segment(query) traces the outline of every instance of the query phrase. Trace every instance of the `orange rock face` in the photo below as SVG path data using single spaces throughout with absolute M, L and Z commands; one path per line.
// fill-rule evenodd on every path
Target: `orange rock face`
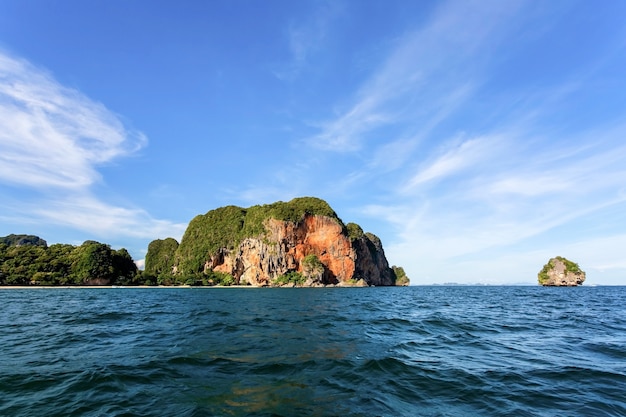
M 347 281 L 353 277 L 355 270 L 355 263 L 356 255 L 354 250 L 348 237 L 343 234 L 342 227 L 334 221 L 328 218 L 320 216 L 310 216 L 305 219 L 302 228 L 304 229 L 300 235 L 304 238 L 295 243 L 295 248 L 290 252 L 299 266 L 297 271 L 301 271 L 301 260 L 308 255 L 315 254 L 325 267 L 326 271 L 325 277 L 328 282 L 339 281 Z
M 204 268 L 232 274 L 239 284 L 269 285 L 273 279 L 290 271 L 302 272 L 302 260 L 309 255 L 316 255 L 325 268 L 320 282 L 308 282 L 309 285 L 341 284 L 351 280 L 362 279 L 366 284 L 383 285 L 393 285 L 388 265 L 381 247 L 379 256 L 371 251 L 365 241 L 352 242 L 338 222 L 325 216 L 308 215 L 298 223 L 269 219 L 265 223 L 266 234 L 262 237 L 244 239 L 236 250 L 230 251 L 222 250 L 220 254 L 207 261 Z

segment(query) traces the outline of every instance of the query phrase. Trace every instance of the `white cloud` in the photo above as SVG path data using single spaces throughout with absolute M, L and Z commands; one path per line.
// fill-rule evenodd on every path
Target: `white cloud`
M 61 85 L 48 74 L 25 61 L 0 52 L 0 122 L 4 128 L 0 132 L 0 180 L 4 182 L 41 188 L 48 187 L 72 188 L 89 186 L 100 177 L 95 167 L 121 156 L 131 154 L 144 145 L 147 140 L 142 133 L 127 129 L 116 116 L 101 104 L 91 100 L 78 91 Z
M 312 146 L 320 149 L 339 152 L 350 152 L 360 149 L 361 145 L 362 136 L 366 133 L 392 121 L 395 118 L 376 109 L 376 104 L 374 99 L 371 97 L 360 102 L 348 112 L 337 119 L 320 125 L 322 132 L 308 139 L 308 143 Z
M 403 36 L 397 43 L 386 59 L 368 81 L 364 83 L 355 96 L 352 104 L 333 118 L 317 124 L 319 132 L 306 140 L 311 146 L 326 150 L 340 152 L 353 152 L 361 149 L 368 134 L 384 126 L 402 123 L 421 124 L 422 136 L 431 130 L 471 97 L 476 85 L 468 81 L 477 69 L 481 67 L 500 38 L 494 32 L 506 30 L 515 24 L 510 19 L 520 7 L 519 2 L 492 2 L 450 2 L 442 4 L 427 25 L 423 28 Z M 485 58 L 475 60 L 478 49 Z
M 538 196 L 544 194 L 562 192 L 571 188 L 572 184 L 568 181 L 557 176 L 540 175 L 533 177 L 523 177 L 514 175 L 508 178 L 498 180 L 491 184 L 490 189 L 490 193 L 517 194 L 528 197 Z
M 533 55 L 517 55 L 528 29 L 523 24 L 536 17 L 549 33 L 561 12 L 539 8 L 518 15 L 525 2 L 450 2 L 442 3 L 423 27 L 400 38 L 369 79 L 356 90 L 347 106 L 317 126 L 318 133 L 307 138 L 308 144 L 323 150 L 352 153 L 365 162 L 359 172 L 351 171 L 355 190 L 362 186 L 359 198 L 377 202 L 361 209 L 362 215 L 387 224 L 385 248 L 389 262 L 404 265 L 415 282 L 429 283 L 446 281 L 503 282 L 536 280 L 536 272 L 550 256 L 570 254 L 594 270 L 621 271 L 623 263 L 611 244 L 623 247 L 624 221 L 615 213 L 610 228 L 603 217 L 626 205 L 626 127 L 615 114 L 617 107 L 603 121 L 594 106 L 608 104 L 589 102 L 604 65 L 613 61 L 604 59 L 575 67 L 562 79 L 538 78 L 534 89 L 509 83 L 513 73 L 497 73 L 508 65 L 503 62 Z M 596 125 L 577 121 L 577 113 L 583 120 L 590 114 L 597 117 Z M 616 238 L 596 236 L 612 228 Z M 334 179 L 332 187 L 337 188 L 343 181 Z M 517 49 L 507 49 L 509 40 Z
M 617 249 L 623 247 L 624 222 L 615 213 L 609 221 L 606 213 L 619 212 L 626 202 L 626 146 L 622 144 L 626 133 L 626 125 L 612 122 L 574 133 L 545 128 L 541 119 L 561 103 L 555 99 L 548 108 L 539 98 L 534 107 L 525 102 L 525 110 L 477 136 L 466 133 L 434 146 L 401 147 L 413 154 L 403 157 L 415 167 L 406 178 L 388 189 L 389 205 L 367 206 L 362 214 L 385 221 L 394 228 L 384 246 L 390 262 L 404 266 L 414 283 L 453 282 L 480 282 L 487 283 L 536 282 L 536 273 L 548 258 L 561 254 L 583 264 L 590 272 L 590 283 L 623 284 L 623 263 Z M 560 100 L 567 101 L 580 92 L 572 89 L 570 95 L 562 94 Z M 609 229 L 617 236 L 605 237 L 596 229 Z
M 406 188 L 411 189 L 426 183 L 433 182 L 455 174 L 468 167 L 473 167 L 477 165 L 482 161 L 491 157 L 497 148 L 497 139 L 486 137 L 466 140 L 458 145 L 454 144 L 451 149 L 435 159 L 419 170 L 408 183 Z M 456 142 L 456 139 L 451 142 Z
M 145 259 L 138 259 L 140 260 L 136 260 L 135 263 L 136 264 L 138 269 L 140 270 L 144 270 L 145 268 Z
M 286 37 L 290 54 L 290 61 L 273 70 L 273 74 L 280 80 L 291 81 L 300 75 L 301 71 L 309 65 L 310 57 L 322 48 L 328 34 L 330 22 L 334 20 L 341 12 L 341 5 L 337 2 L 326 2 L 316 9 L 307 20 L 298 22 L 293 21 L 289 25 L 286 32 Z
M 612 213 L 626 203 L 624 188 L 626 181 L 626 150 L 595 131 L 586 133 L 572 141 L 559 159 L 552 148 L 524 148 L 524 134 L 520 132 L 495 152 L 490 146 L 478 146 L 476 142 L 454 143 L 452 149 L 430 162 L 410 180 L 411 188 L 403 187 L 397 191 L 400 203 L 391 207 L 370 208 L 372 217 L 387 216 L 387 221 L 394 225 L 396 239 L 386 246 L 387 255 L 395 263 L 403 263 L 415 276 L 415 282 L 428 283 L 445 281 L 497 283 L 535 279 L 537 263 L 545 262 L 549 257 L 566 253 L 599 273 L 611 273 L 613 277 L 597 277 L 601 281 L 613 284 L 622 264 L 610 244 L 623 241 L 623 235 L 614 239 L 594 236 L 594 228 L 606 228 L 609 221 L 602 213 Z M 422 185 L 454 175 L 454 181 L 446 183 L 445 192 L 432 187 L 425 194 Z M 611 229 L 615 234 L 625 231 L 618 219 Z M 528 245 L 535 246 L 539 253 L 524 254 Z M 574 143 L 580 143 L 585 152 L 573 152 Z M 507 265 L 516 271 L 505 272 Z M 618 128 L 606 128 L 610 133 Z
M 368 164 L 368 168 L 385 171 L 398 169 L 405 164 L 418 145 L 418 140 L 413 137 L 390 141 L 383 144 L 373 151 L 371 159 Z
M 78 195 L 51 202 L 46 207 L 31 207 L 29 211 L 35 216 L 43 221 L 66 226 L 80 230 L 85 230 L 98 236 L 115 237 L 124 236 L 148 239 L 166 236 L 170 236 L 180 241 L 187 224 L 172 224 L 171 222 L 152 218 L 148 213 L 141 209 L 137 209 L 114 206 L 101 201 L 94 197 L 87 195 Z
M 56 225 L 80 230 L 103 237 L 121 236 L 148 238 L 159 236 L 182 235 L 183 225 L 152 218 L 143 210 L 114 206 L 93 195 L 92 186 L 101 179 L 97 167 L 135 152 L 146 144 L 146 137 L 140 132 L 127 128 L 116 114 L 74 89 L 61 85 L 47 72 L 23 60 L 0 51 L 0 163 L 0 183 L 28 192 L 30 202 L 22 201 L 17 204 L 5 199 L 2 208 L 11 212 L 3 214 L 2 218 L 11 218 L 15 224 L 31 224 L 39 222 L 43 225 Z

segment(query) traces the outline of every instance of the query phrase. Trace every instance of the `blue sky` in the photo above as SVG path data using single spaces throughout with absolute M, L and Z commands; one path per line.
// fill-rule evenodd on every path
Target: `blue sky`
M 549 258 L 560 254 L 577 262 L 587 273 L 587 284 L 626 284 L 626 24 L 626 1 L 548 1 L 145 1 L 3 0 L 0 5 L 0 233 L 36 233 L 50 243 L 79 243 L 91 239 L 127 248 L 136 260 L 143 260 L 149 241 L 170 236 L 180 239 L 188 222 L 196 215 L 227 204 L 247 206 L 313 195 L 327 200 L 345 222 L 355 222 L 382 239 L 389 263 L 403 266 L 414 284 L 454 282 L 496 284 L 535 283 L 537 273 Z

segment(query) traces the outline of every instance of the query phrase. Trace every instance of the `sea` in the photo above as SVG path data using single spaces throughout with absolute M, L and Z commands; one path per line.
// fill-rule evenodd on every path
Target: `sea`
M 626 416 L 626 287 L 440 286 L 374 288 L 128 288 L 0 290 L 0 416 L 448 416 Z

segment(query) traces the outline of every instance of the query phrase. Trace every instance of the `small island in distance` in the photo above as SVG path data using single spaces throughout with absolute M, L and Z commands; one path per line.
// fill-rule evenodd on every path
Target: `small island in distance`
M 580 269 L 578 264 L 560 256 L 558 256 L 549 260 L 538 274 L 538 281 L 541 286 L 577 286 L 582 285 L 586 278 L 586 273 Z
M 94 241 L 87 241 L 79 246 L 63 244 L 47 245 L 45 240 L 33 235 L 10 235 L 0 239 L 0 285 L 7 286 L 155 286 L 223 286 L 240 285 L 261 287 L 406 286 L 410 282 L 402 267 L 389 266 L 380 239 L 371 233 L 366 233 L 355 223 L 344 223 L 324 200 L 312 197 L 302 197 L 288 201 L 242 208 L 235 206 L 222 207 L 197 216 L 191 221 L 180 243 L 171 238 L 153 240 L 148 247 L 145 270 L 138 270 L 127 249 L 114 250 L 108 245 Z

